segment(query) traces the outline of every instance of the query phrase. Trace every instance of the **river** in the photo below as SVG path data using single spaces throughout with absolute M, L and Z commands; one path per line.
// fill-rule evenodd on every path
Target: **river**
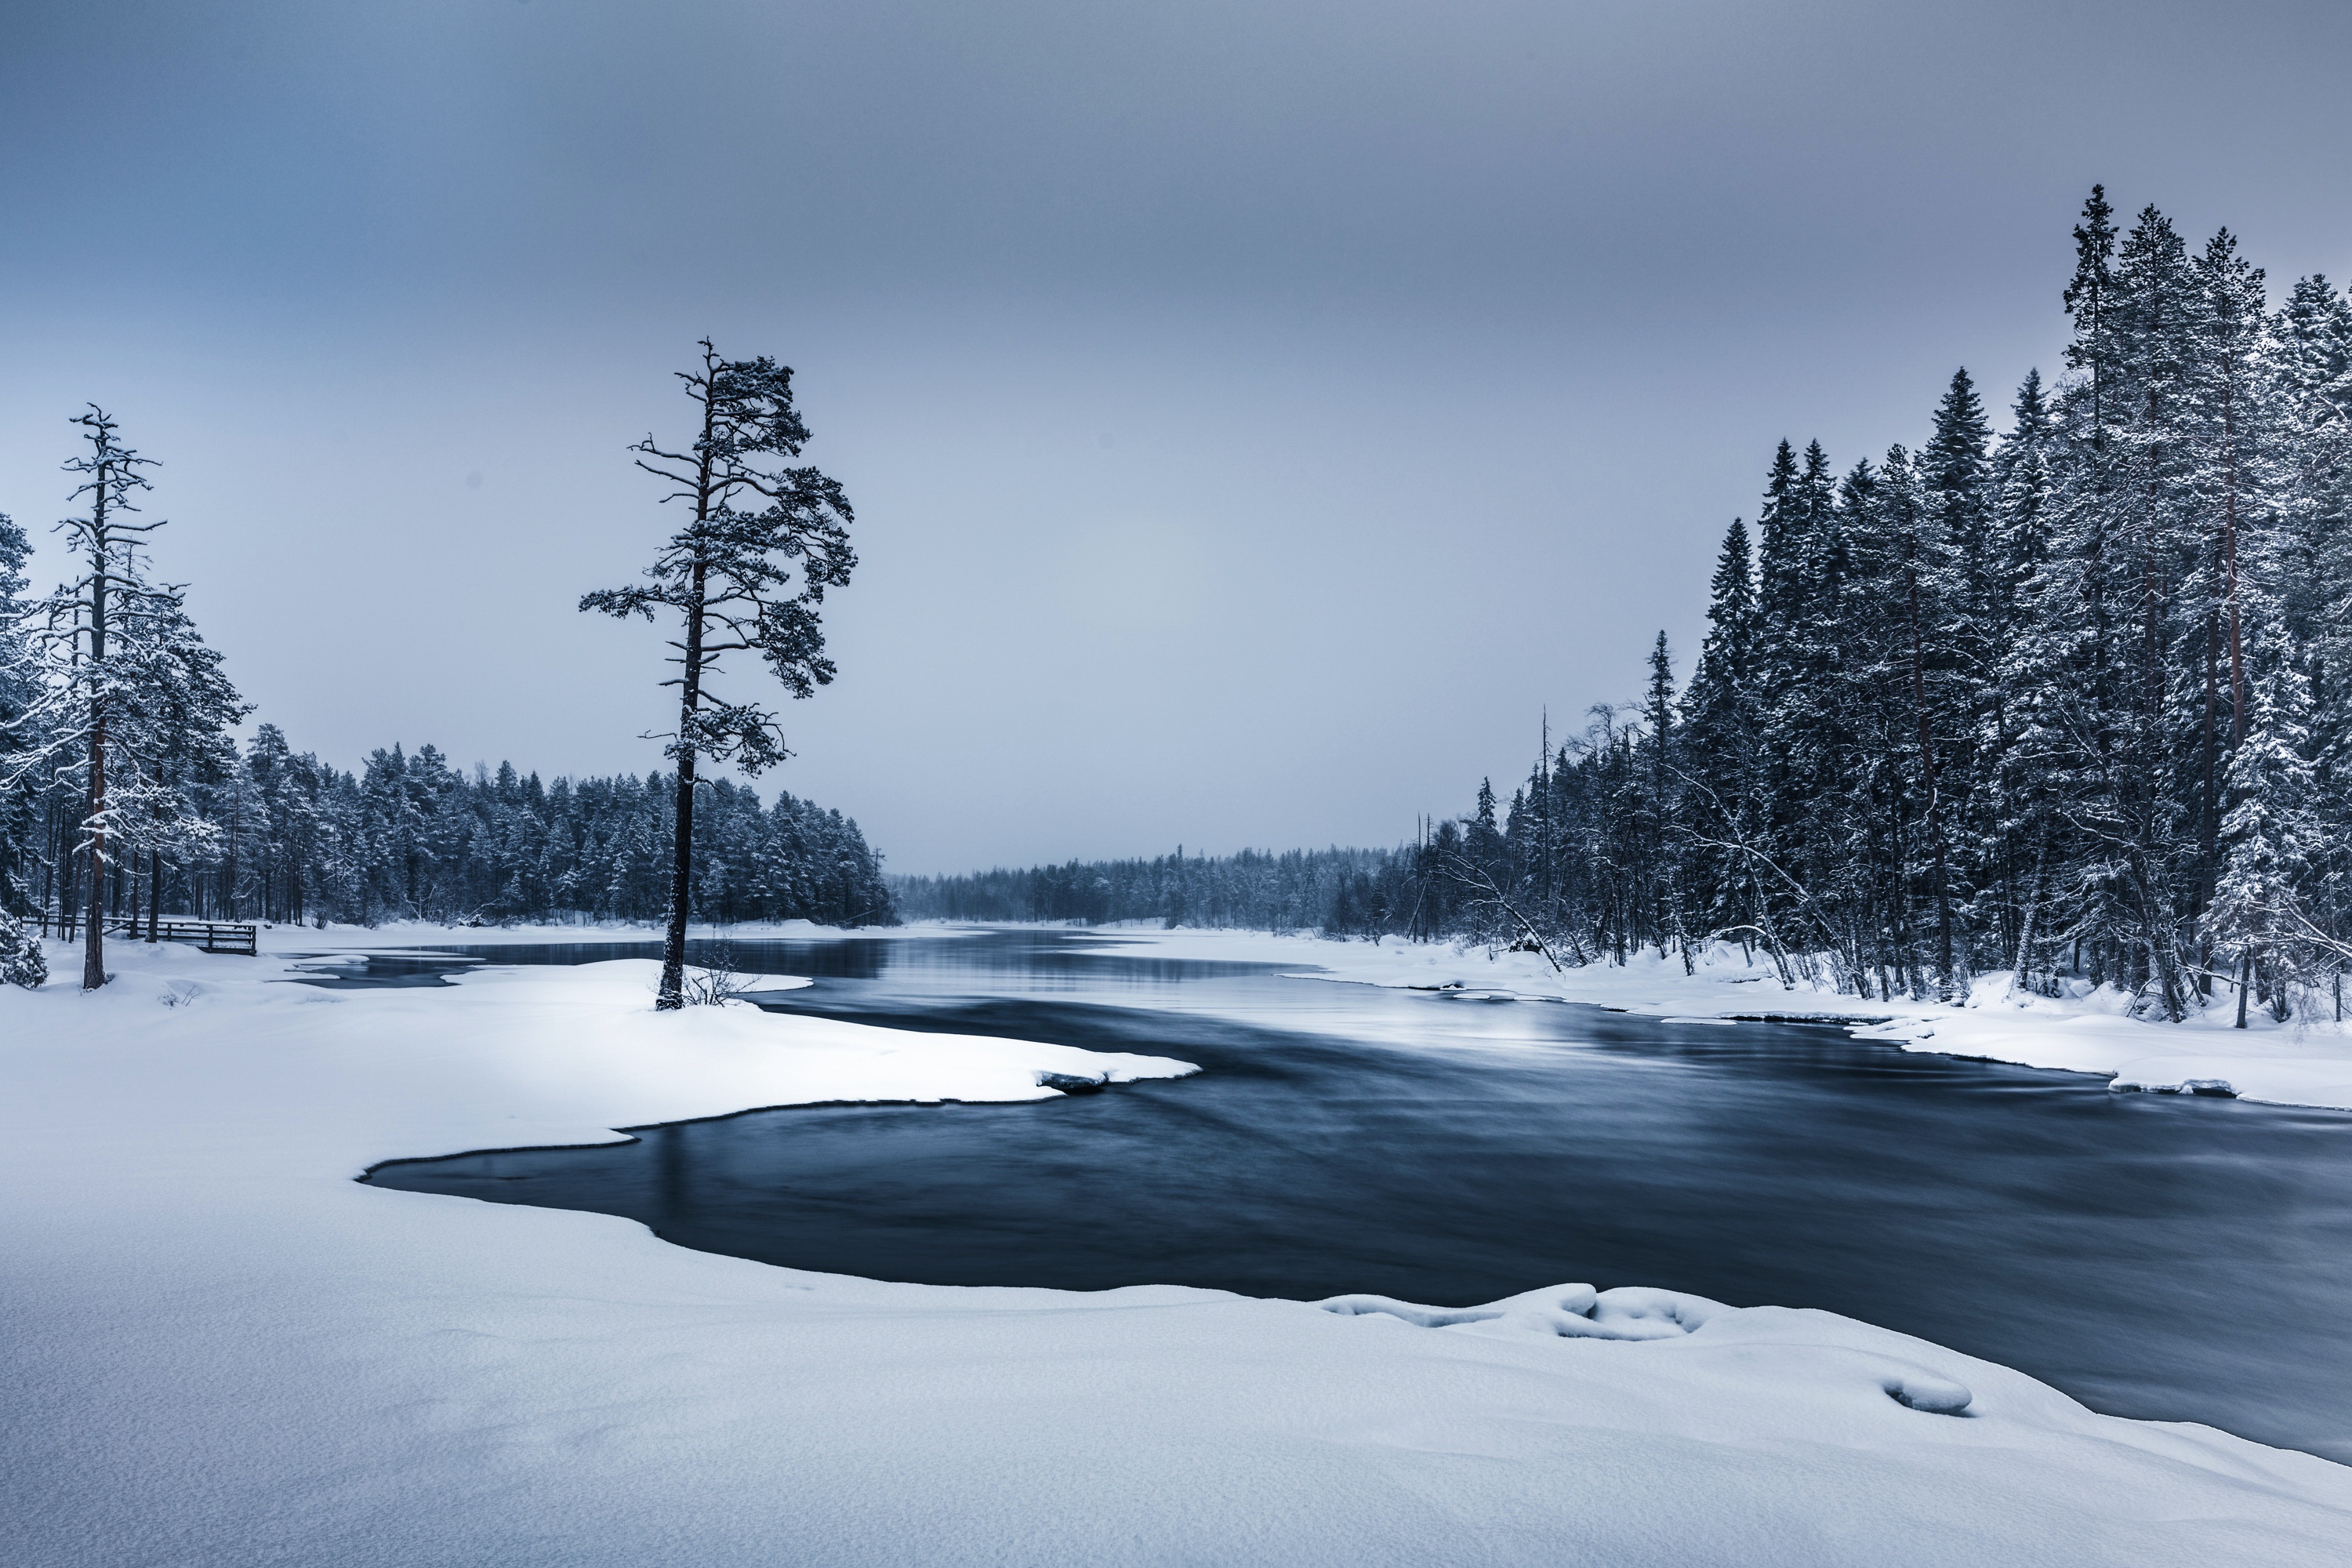
M 761 997 L 771 1009 L 926 1030 L 995 1035 L 1184 1058 L 1203 1072 L 1034 1104 L 796 1108 L 640 1130 L 634 1143 L 428 1158 L 378 1168 L 377 1185 L 631 1216 L 680 1245 L 800 1268 L 933 1284 L 1097 1289 L 1157 1281 L 1304 1299 L 1357 1290 L 1463 1305 L 1559 1281 L 1665 1286 L 1735 1303 L 1822 1307 L 2021 1368 L 2108 1414 L 2200 1423 L 2352 1462 L 2352 1115 L 2107 1090 L 2100 1079 L 1906 1053 L 1825 1026 L 1670 1022 L 1580 1005 L 1430 994 L 1291 977 L 1276 967 L 1086 953 L 1115 935 L 1021 931 L 871 941 L 734 943 L 740 967 L 814 977 L 814 987 Z M 432 984 L 469 961 L 537 963 L 658 955 L 655 944 L 483 947 L 344 965 L 328 984 Z

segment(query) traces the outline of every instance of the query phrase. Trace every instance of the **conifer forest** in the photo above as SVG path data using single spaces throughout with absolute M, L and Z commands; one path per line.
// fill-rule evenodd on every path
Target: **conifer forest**
M 2194 247 L 2152 205 L 2122 223 L 2095 189 L 2074 231 L 2075 267 L 2060 297 L 2073 328 L 2055 377 L 2029 374 L 1998 414 L 1964 368 L 1942 390 L 1919 443 L 1839 466 L 1818 441 L 1773 452 L 1754 523 L 1732 521 L 1714 563 L 1705 636 L 1685 682 L 1660 632 L 1637 700 L 1595 710 L 1583 734 L 1545 743 L 1507 800 L 1483 784 L 1468 814 L 1423 825 L 1402 848 L 1162 858 L 886 881 L 855 821 L 810 803 L 716 778 L 695 786 L 693 910 L 700 920 L 1145 920 L 1519 944 L 1569 965 L 1737 942 L 1860 995 L 1954 998 L 1987 973 L 2042 993 L 2115 984 L 2147 1016 L 2178 1018 L 2204 1006 L 2337 1009 L 2352 937 L 2352 302 L 2319 275 L 2273 291 L 2226 230 Z M 106 914 L 282 921 L 651 919 L 667 910 L 676 777 L 541 778 L 393 746 L 348 772 L 296 749 L 274 723 L 235 740 L 252 710 L 148 554 L 150 463 L 97 408 L 79 417 L 66 583 L 35 595 L 25 528 L 0 523 L 0 903 L 14 913 L 86 917 L 92 856 L 105 868 Z
M 461 922 L 583 918 L 651 921 L 669 910 L 676 777 L 541 778 L 509 765 L 456 767 L 432 745 L 373 751 L 353 773 L 295 749 L 277 725 L 263 721 L 242 745 L 233 732 L 252 713 L 187 613 L 184 590 L 156 576 L 144 541 L 155 528 L 139 506 L 153 464 L 125 445 L 114 422 L 96 408 L 78 419 L 84 449 L 66 462 L 81 510 L 59 528 L 72 546 L 73 575 L 48 595 L 28 595 L 26 530 L 0 516 L 0 913 L 45 916 L 55 928 L 89 919 L 94 856 L 108 921 L 163 918 L 373 924 L 404 917 Z M 892 918 L 877 857 L 852 819 L 784 793 L 764 805 L 754 789 L 722 777 L 697 787 L 692 897 L 698 918 L 727 922 L 801 918 L 852 926 Z
M 1773 452 L 1754 524 L 1731 522 L 1714 566 L 1705 636 L 1685 684 L 1661 632 L 1637 700 L 1595 710 L 1584 734 L 1542 749 L 1507 801 L 1483 784 L 1468 815 L 1423 828 L 1400 850 L 1114 862 L 896 882 L 908 917 L 1135 919 L 1324 928 L 1334 935 L 1464 936 L 1543 952 L 1564 967 L 1654 952 L 1688 963 L 1711 941 L 1738 942 L 1849 994 L 1953 999 L 1981 976 L 2049 994 L 2113 984 L 2141 1016 L 2172 1019 L 2211 1006 L 2340 1017 L 2352 910 L 2352 303 L 2316 274 L 2275 291 L 2226 230 L 2195 246 L 2154 205 L 2121 220 L 2095 188 L 2074 232 L 2075 265 L 2059 297 L 2073 329 L 2053 378 L 2030 373 L 1997 411 L 1964 368 L 1943 389 L 1918 444 L 1840 464 L 1817 441 Z

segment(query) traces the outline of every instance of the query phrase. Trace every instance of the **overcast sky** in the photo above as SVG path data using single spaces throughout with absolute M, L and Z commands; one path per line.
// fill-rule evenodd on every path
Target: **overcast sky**
M 785 714 L 798 758 L 761 781 L 842 807 L 902 871 L 1190 848 L 1392 842 L 1530 763 L 1544 704 L 1559 727 L 1633 692 L 1661 626 L 1686 675 L 1721 529 L 1755 504 L 1773 443 L 1819 436 L 1839 464 L 1917 437 L 1943 383 L 1964 363 L 2000 405 L 2030 365 L 2056 370 L 2074 215 L 2094 180 L 2126 212 L 2154 200 L 2196 238 L 2227 223 L 2273 277 L 2352 273 L 2352 5 L 2026 3 L 1137 5 L 546 0 L 378 5 L 0 1 L 0 506 L 38 534 L 64 510 L 69 415 L 96 400 L 156 459 L 157 554 L 262 716 L 342 766 L 395 741 L 556 774 L 656 767 L 662 704 L 653 636 L 573 612 L 583 590 L 628 581 L 671 521 L 623 449 L 649 430 L 678 437 L 689 410 L 669 379 L 699 336 L 793 364 L 815 461 L 848 488 L 864 564 L 828 613 L 841 679 Z

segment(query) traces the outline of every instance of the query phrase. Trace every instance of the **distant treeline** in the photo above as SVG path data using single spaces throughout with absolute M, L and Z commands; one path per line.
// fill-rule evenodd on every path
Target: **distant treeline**
M 888 880 L 897 910 L 904 918 L 984 921 L 1158 921 L 1163 924 L 1263 929 L 1280 932 L 1330 926 L 1335 906 L 1352 890 L 1398 875 L 1398 857 L 1386 851 L 1333 847 L 1316 851 L 1244 851 L 1226 857 L 1171 855 L 1147 859 L 1080 862 L 945 877 L 892 877 Z
M 664 774 L 543 781 L 511 767 L 456 769 L 433 746 L 374 751 L 356 773 L 293 750 L 277 726 L 265 724 L 244 749 L 225 746 L 177 781 L 186 817 L 173 842 L 121 857 L 110 880 L 110 914 L 161 910 L 205 918 L 300 921 L 658 919 L 665 913 L 674 780 Z M 696 919 L 723 922 L 804 919 L 835 924 L 888 923 L 894 915 L 878 859 L 852 819 L 784 793 L 764 806 L 754 790 L 722 779 L 707 784 L 695 816 Z M 32 777 L 0 804 L 0 899 L 21 912 L 81 913 L 88 901 L 79 875 L 58 875 L 74 863 L 84 804 L 78 791 Z

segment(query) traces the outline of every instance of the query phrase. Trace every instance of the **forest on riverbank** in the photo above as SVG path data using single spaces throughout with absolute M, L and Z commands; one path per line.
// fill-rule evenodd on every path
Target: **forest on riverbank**
M 2095 189 L 2074 232 L 2076 267 L 2061 297 L 2074 329 L 2055 383 L 2027 375 L 1999 433 L 1966 369 L 1951 377 L 1920 443 L 1838 469 L 1819 442 L 1773 454 L 1755 528 L 1731 523 L 1714 569 L 1706 636 L 1685 689 L 1661 632 L 1639 700 L 1595 710 L 1587 732 L 1541 753 L 1506 801 L 1482 784 L 1475 807 L 1393 850 L 1093 863 L 896 883 L 908 916 L 1162 921 L 1477 939 L 1544 950 L 1564 965 L 1738 940 L 1766 950 L 1784 970 L 1866 995 L 1955 998 L 1988 972 L 2052 995 L 2073 984 L 2119 985 L 2147 1015 L 2176 1018 L 2212 1003 L 2336 1012 L 2352 931 L 2352 303 L 2323 276 L 2297 279 L 2278 301 L 2227 230 L 2195 250 L 2153 205 L 2123 228 Z
M 126 514 L 146 464 L 95 410 L 81 421 L 89 450 L 68 463 L 91 506 L 72 523 L 95 542 L 100 567 L 45 596 L 28 596 L 26 532 L 0 515 L 0 915 L 47 915 L 52 925 L 88 918 L 92 845 L 104 830 L 101 912 L 110 919 L 183 914 L 210 920 L 289 921 L 656 920 L 667 910 L 675 774 L 542 779 L 508 764 L 458 768 L 434 747 L 376 749 L 352 772 L 294 748 L 278 725 L 265 722 L 242 744 L 235 731 L 252 712 L 186 611 L 184 590 L 156 579 Z M 697 918 L 725 921 L 803 919 L 847 926 L 892 919 L 878 856 L 843 814 L 781 792 L 765 804 L 751 787 L 721 778 L 698 783 L 693 848 Z M 110 769 L 104 792 L 92 789 L 92 757 Z
M 243 747 L 224 738 L 206 766 L 176 782 L 184 804 L 168 839 L 158 834 L 120 858 L 110 877 L 110 916 L 161 910 L 205 919 L 285 921 L 660 920 L 667 906 L 673 779 L 665 773 L 542 780 L 507 764 L 456 768 L 434 747 L 376 749 L 355 773 L 293 750 L 276 726 L 265 723 Z M 697 918 L 726 922 L 804 919 L 833 925 L 887 923 L 893 918 L 879 859 L 852 818 L 782 791 L 763 804 L 756 789 L 720 777 L 700 784 L 694 831 Z M 51 779 L 0 799 L 0 897 L 13 912 L 80 913 L 86 901 L 73 837 L 81 819 L 79 797 Z

